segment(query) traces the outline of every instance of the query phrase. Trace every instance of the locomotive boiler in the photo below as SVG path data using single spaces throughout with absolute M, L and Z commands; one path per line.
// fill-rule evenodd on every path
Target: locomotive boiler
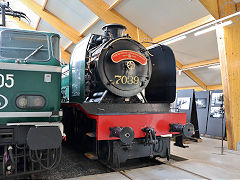
M 69 97 L 69 102 L 62 103 L 64 113 L 63 122 L 68 142 L 77 145 L 89 158 L 103 160 L 116 167 L 122 163 L 129 159 L 144 157 L 148 156 L 152 157 L 157 156 L 169 158 L 170 154 L 170 139 L 173 134 L 183 134 L 190 137 L 193 133 L 193 128 L 191 124 L 186 124 L 186 114 L 182 113 L 170 113 L 170 103 L 175 100 L 176 88 L 176 68 L 174 55 L 172 51 L 169 47 L 160 45 L 150 49 L 146 49 L 142 44 L 134 40 L 128 35 L 124 35 L 125 26 L 118 24 L 109 24 L 104 26 L 102 35 L 92 34 L 86 37 L 78 43 L 73 51 L 68 69 L 64 71 L 64 88 L 61 90 L 64 95 L 64 102 Z

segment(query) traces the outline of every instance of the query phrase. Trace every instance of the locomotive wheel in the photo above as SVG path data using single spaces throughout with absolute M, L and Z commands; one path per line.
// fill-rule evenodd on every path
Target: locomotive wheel
M 113 153 L 113 147 L 114 141 L 98 141 L 98 158 L 103 161 L 107 163 L 108 165 L 109 163 L 112 167 L 119 168 L 120 168 L 120 164 L 119 155 L 117 152 Z
M 112 158 L 112 145 L 110 144 L 113 144 L 109 141 L 98 141 L 98 155 L 99 159 L 105 161 L 109 162 Z

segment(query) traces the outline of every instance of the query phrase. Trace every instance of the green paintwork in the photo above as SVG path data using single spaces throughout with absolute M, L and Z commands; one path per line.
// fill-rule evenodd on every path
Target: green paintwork
M 60 111 L 60 103 L 61 95 L 60 91 L 61 83 L 61 73 L 53 72 L 46 72 L 36 71 L 37 69 L 34 71 L 12 70 L 0 70 L 0 74 L 6 77 L 6 74 L 13 74 L 14 84 L 13 88 L 8 88 L 4 86 L 0 89 L 0 94 L 4 96 L 8 99 L 8 105 L 4 108 L 0 110 L 0 112 L 39 112 Z M 27 94 L 32 95 L 40 95 L 44 96 L 46 100 L 46 104 L 44 108 L 40 109 L 30 110 L 23 110 L 16 107 L 15 102 L 17 97 L 22 94 L 26 95 Z M 60 67 L 60 62 L 53 57 L 52 46 L 50 41 L 52 36 L 58 36 L 57 34 L 53 33 L 39 32 L 35 33 L 42 33 L 48 36 L 50 57 L 49 61 L 28 61 L 27 63 L 21 62 L 21 64 L 31 64 L 42 65 L 55 66 Z M 55 117 L 47 118 L 8 118 L 0 117 L 0 124 L 4 124 L 8 122 L 25 122 L 56 121 L 60 121 L 60 117 L 54 118 Z M 15 59 L 0 59 L 0 67 L 2 63 L 11 63 L 16 64 Z M 44 78 L 45 74 L 51 74 L 51 82 L 44 82 Z M 25 32 L 29 32 L 24 30 L 15 30 L 13 31 Z M 6 28 L 0 28 L 0 33 L 2 30 L 6 30 Z M 4 39 L 1 39 L 2 42 Z
M 69 71 L 69 66 L 67 65 L 62 65 L 63 70 L 62 72 L 61 85 L 62 101 L 62 102 L 66 102 L 69 101 L 69 72 L 68 69 Z M 66 72 L 67 70 L 68 72 Z
M 69 74 L 70 78 L 69 81 L 70 85 L 69 88 L 70 92 L 69 94 L 71 103 L 72 102 L 83 102 L 85 99 L 85 67 L 87 55 L 87 51 L 86 51 L 91 35 L 89 35 L 86 37 L 77 44 L 72 53 L 71 58 L 69 65 Z

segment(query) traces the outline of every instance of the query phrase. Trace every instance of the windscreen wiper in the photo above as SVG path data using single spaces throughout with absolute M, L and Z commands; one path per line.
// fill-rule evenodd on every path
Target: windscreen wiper
M 37 49 L 36 49 L 29 55 L 24 59 L 25 64 L 26 63 L 30 57 L 31 57 L 37 53 L 44 45 L 39 46 Z

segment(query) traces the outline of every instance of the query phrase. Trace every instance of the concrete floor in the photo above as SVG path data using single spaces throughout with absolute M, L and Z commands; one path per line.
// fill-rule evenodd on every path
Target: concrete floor
M 212 139 L 206 138 L 202 138 L 204 142 L 198 143 L 193 143 L 189 144 L 189 148 L 185 151 L 183 148 L 173 147 L 171 153 L 178 156 L 188 159 L 187 161 L 178 162 L 174 163 L 174 165 L 190 171 L 201 175 L 210 179 L 240 179 L 240 152 L 228 150 L 226 141 L 224 141 L 224 152 L 221 156 L 221 140 Z
M 171 145 L 171 154 L 177 156 L 187 159 L 182 161 L 177 161 L 171 160 L 170 165 L 166 164 L 151 166 L 147 167 L 128 170 L 124 171 L 127 175 L 133 179 L 140 180 L 149 180 L 172 179 L 240 179 L 240 152 L 233 151 L 227 150 L 227 143 L 228 142 L 224 141 L 224 155 L 221 155 L 221 141 L 216 139 L 202 138 L 204 142 L 198 143 L 192 142 L 189 146 L 189 148 L 181 148 Z M 119 173 L 113 172 L 115 173 L 109 173 L 72 178 L 71 180 L 78 180 L 76 179 L 85 180 L 103 180 L 107 179 L 116 180 L 120 179 L 121 180 L 130 179 L 125 176 Z

